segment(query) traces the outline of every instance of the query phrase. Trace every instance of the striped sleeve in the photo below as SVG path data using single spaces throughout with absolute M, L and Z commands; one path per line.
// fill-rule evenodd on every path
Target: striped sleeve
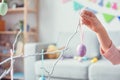
M 102 55 L 111 62 L 113 63 L 111 64 L 117 65 L 115 64 L 120 64 L 120 49 L 115 47 L 114 44 L 112 44 L 109 49 L 105 52 L 101 49 L 103 48 L 100 48 L 101 55 Z

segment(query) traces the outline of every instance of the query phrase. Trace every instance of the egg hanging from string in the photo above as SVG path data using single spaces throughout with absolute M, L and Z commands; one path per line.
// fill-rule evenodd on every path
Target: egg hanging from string
M 86 52 L 86 46 L 83 44 L 81 44 L 77 46 L 77 54 L 82 57 L 85 56 Z
M 77 47 L 77 53 L 80 57 L 84 57 L 86 54 L 86 50 L 87 52 L 86 46 L 84 44 L 84 33 L 82 27 L 80 23 L 80 19 L 79 18 L 79 22 L 78 26 L 80 30 L 81 34 L 80 38 L 81 36 L 81 45 L 80 43 Z

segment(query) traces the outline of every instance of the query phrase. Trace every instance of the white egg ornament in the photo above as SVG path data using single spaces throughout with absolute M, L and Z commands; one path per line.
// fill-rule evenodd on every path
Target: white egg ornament
M 82 57 L 85 56 L 86 52 L 86 46 L 83 44 L 81 44 L 77 46 L 77 54 Z

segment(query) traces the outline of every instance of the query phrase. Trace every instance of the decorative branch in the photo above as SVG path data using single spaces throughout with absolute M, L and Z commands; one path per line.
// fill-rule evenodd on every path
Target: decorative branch
M 20 58 L 24 58 L 36 56 L 41 55 L 44 53 L 39 53 L 28 55 L 23 55 L 13 56 L 13 55 L 15 51 L 14 52 L 15 48 L 15 45 L 18 39 L 18 38 L 22 31 L 20 30 L 17 35 L 13 44 L 13 49 L 10 50 L 11 54 L 10 58 L 8 58 L 5 60 L 1 62 L 0 61 L 0 65 L 1 65 L 9 61 L 11 61 L 11 65 L 9 69 L 4 71 L 0 77 L 0 79 L 1 79 L 9 73 L 11 72 L 11 80 L 13 80 L 13 67 L 15 60 L 15 59 Z M 60 55 L 54 64 L 51 71 L 49 72 L 46 68 L 42 66 L 41 69 L 43 69 L 48 75 L 48 80 L 50 80 L 51 76 L 53 73 L 55 69 L 55 67 L 59 61 L 65 53 L 66 50 L 68 50 L 68 47 L 70 42 L 75 35 L 79 32 L 78 28 L 80 27 L 80 24 L 78 24 L 76 30 L 69 38 L 64 48 L 62 49 L 51 52 L 45 52 L 44 55 L 47 54 L 54 54 L 58 52 L 61 53 Z

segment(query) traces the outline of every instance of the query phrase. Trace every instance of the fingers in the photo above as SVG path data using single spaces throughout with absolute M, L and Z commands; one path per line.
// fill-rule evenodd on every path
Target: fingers
M 82 10 L 82 11 L 80 15 L 81 21 L 82 19 L 82 24 L 88 25 L 94 22 L 91 21 L 93 21 L 97 18 L 96 17 L 91 11 L 86 10 Z
M 80 16 L 82 24 L 89 25 L 92 23 L 90 22 L 94 20 L 90 17 L 88 16 L 87 16 L 82 16 L 81 18 Z
M 90 23 L 90 22 L 84 19 L 83 21 L 82 19 L 82 24 L 89 25 Z
M 82 10 L 80 15 L 82 15 L 80 16 L 84 15 L 92 17 L 95 17 L 94 13 L 93 13 L 90 11 L 86 10 Z

